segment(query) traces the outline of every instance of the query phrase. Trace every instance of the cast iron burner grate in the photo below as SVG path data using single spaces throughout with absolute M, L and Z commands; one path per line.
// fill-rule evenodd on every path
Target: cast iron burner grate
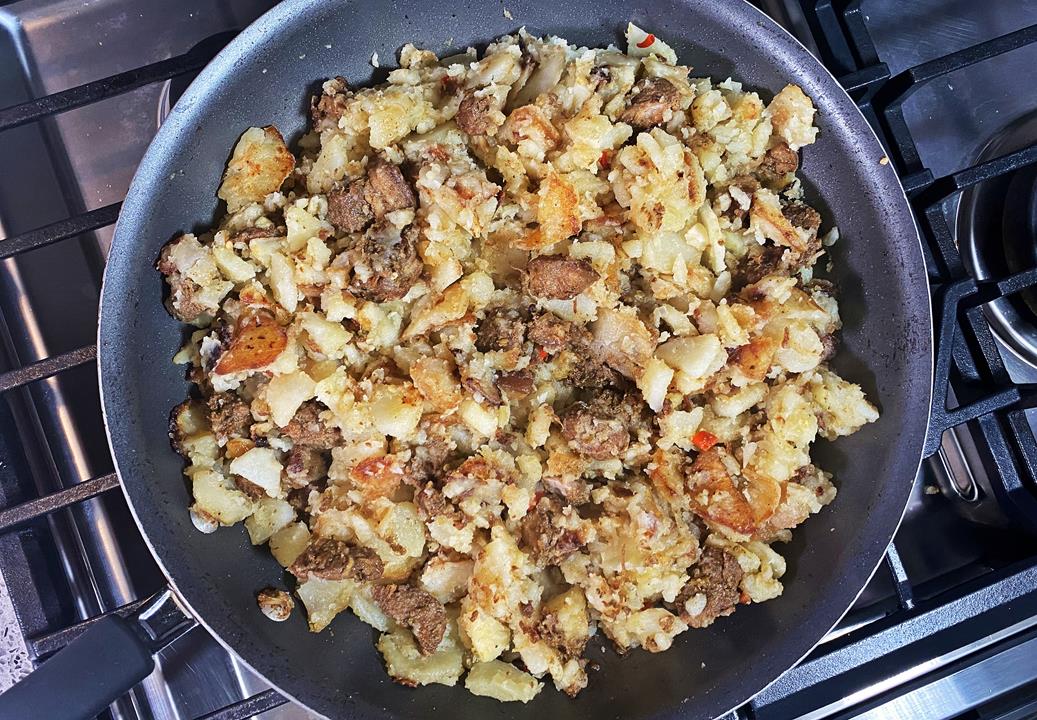
M 880 60 L 866 28 L 859 0 L 800 0 L 823 61 L 853 97 L 879 135 L 906 187 L 925 240 L 928 274 L 933 285 L 937 358 L 933 416 L 925 455 L 936 452 L 944 430 L 968 422 L 984 441 L 977 443 L 995 483 L 994 493 L 1021 524 L 1037 527 L 1037 443 L 1023 413 L 1037 404 L 1037 392 L 1011 383 L 983 312 L 984 305 L 1037 288 L 1037 267 L 977 279 L 968 274 L 940 205 L 948 198 L 977 185 L 1037 164 L 1037 145 L 1031 145 L 936 179 L 922 164 L 902 111 L 903 102 L 920 86 L 946 74 L 1037 41 L 1035 25 L 922 64 L 893 76 Z M 897 609 L 870 623 L 834 631 L 809 657 L 732 717 L 785 717 L 801 714 L 804 691 L 813 691 L 809 707 L 839 710 L 871 701 L 889 687 L 872 681 L 889 675 L 880 667 L 894 654 L 917 653 L 911 642 L 926 638 L 926 662 L 908 663 L 914 670 L 893 678 L 899 683 L 911 682 L 925 672 L 985 648 L 1009 636 L 1021 643 L 1037 641 L 1037 562 L 1029 560 L 964 584 L 951 602 L 919 602 L 894 542 L 886 552 L 885 567 L 896 593 Z M 0 133 L 148 85 L 198 72 L 231 37 L 221 33 L 185 54 L 0 110 Z M 10 533 L 33 521 L 117 488 L 117 476 L 106 473 L 53 493 L 0 510 L 0 534 Z M 115 223 L 121 203 L 115 203 L 0 241 L 0 259 L 17 256 Z M 0 374 L 0 395 L 96 361 L 96 347 L 87 346 Z M 272 689 L 206 714 L 195 720 L 243 720 L 288 702 Z M 68 644 L 101 615 L 26 640 L 36 663 Z M 112 611 L 127 616 L 149 599 L 144 598 Z M 953 626 L 971 617 L 968 637 Z M 948 386 L 962 404 L 947 408 Z M 843 681 L 852 669 L 852 682 Z

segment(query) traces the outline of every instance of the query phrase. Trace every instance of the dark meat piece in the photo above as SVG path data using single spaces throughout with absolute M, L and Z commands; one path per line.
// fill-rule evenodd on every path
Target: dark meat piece
M 323 454 L 320 449 L 298 445 L 292 448 L 287 455 L 285 469 L 286 477 L 288 485 L 294 488 L 303 488 L 325 477 L 328 469 L 328 465 Z
M 417 252 L 416 243 L 417 230 L 412 224 L 402 233 L 390 223 L 381 223 L 370 228 L 355 250 L 357 257 L 354 267 L 354 273 L 349 289 L 356 297 L 377 302 L 385 302 L 402 298 L 421 276 L 423 264 Z
M 383 573 L 383 564 L 379 556 L 370 548 L 352 547 L 342 540 L 331 538 L 317 538 L 310 541 L 306 548 L 288 569 L 302 582 L 311 576 L 323 579 L 332 580 L 352 579 L 360 581 L 378 580 Z
M 619 117 L 620 121 L 628 124 L 639 130 L 644 130 L 660 124 L 667 120 L 667 110 L 673 110 L 677 109 L 679 98 L 679 90 L 670 82 L 664 78 L 651 77 L 644 79 L 635 85 L 632 90 L 633 94 L 624 110 Z
M 460 102 L 455 120 L 459 128 L 468 135 L 484 135 L 492 133 L 497 127 L 493 117 L 495 110 L 494 106 L 495 100 L 490 96 L 477 96 L 473 94 L 469 94 Z
M 412 456 L 406 467 L 405 482 L 416 485 L 441 476 L 444 466 L 456 447 L 451 435 L 450 428 L 445 424 L 434 419 L 433 415 L 426 415 L 419 425 L 419 431 L 425 439 L 413 448 Z
M 544 476 L 543 481 L 544 487 L 550 492 L 560 497 L 570 504 L 575 506 L 584 505 L 590 501 L 591 486 L 587 481 L 581 478 L 568 476 L 564 477 Z
M 503 403 L 503 399 L 495 383 L 487 383 L 477 378 L 462 373 L 461 382 L 462 386 L 466 389 L 480 402 L 484 401 L 494 406 L 499 406 Z
M 368 167 L 367 185 L 365 197 L 374 214 L 375 218 L 380 220 L 389 212 L 406 208 L 415 207 L 417 201 L 413 191 L 409 184 L 403 176 L 398 166 L 381 160 L 376 160 Z
M 372 590 L 373 597 L 383 611 L 395 621 L 408 627 L 413 633 L 420 652 L 425 656 L 434 652 L 443 638 L 447 624 L 447 617 L 444 605 L 429 593 L 421 589 L 407 585 L 390 584 L 375 586 Z
M 785 217 L 791 224 L 809 231 L 816 231 L 820 228 L 821 222 L 821 218 L 818 212 L 807 204 L 798 201 L 789 203 L 782 208 L 782 212 Z
M 248 437 L 253 418 L 248 404 L 234 394 L 225 392 L 216 394 L 208 398 L 207 403 L 209 410 L 209 419 L 219 444 L 224 446 L 231 437 Z
M 604 460 L 616 457 L 628 447 L 630 439 L 630 430 L 634 420 L 634 414 L 631 402 L 618 392 L 607 390 L 594 396 L 589 402 L 579 401 L 570 406 L 561 416 L 562 434 L 572 448 L 581 454 L 596 460 Z
M 506 351 L 520 348 L 523 344 L 525 332 L 525 324 L 519 311 L 515 309 L 495 308 L 487 311 L 486 315 L 476 328 L 476 348 L 481 352 L 486 352 L 502 350 Z
M 769 243 L 762 245 L 750 244 L 750 248 L 737 269 L 734 285 L 739 288 L 756 283 L 767 275 L 776 274 L 784 274 L 788 265 L 786 258 L 786 249 Z
M 447 501 L 441 492 L 435 487 L 433 483 L 429 482 L 419 491 L 415 495 L 414 499 L 420 515 L 426 522 L 435 518 L 445 513 L 448 509 L 448 505 Z
M 562 255 L 541 255 L 530 260 L 527 268 L 526 289 L 529 294 L 540 298 L 571 299 L 589 287 L 600 277 L 589 261 L 582 259 L 575 259 Z
M 527 395 L 535 390 L 535 385 L 532 373 L 528 368 L 509 372 L 504 372 L 498 375 L 496 382 L 497 388 L 505 392 L 512 397 L 519 397 Z
M 542 349 L 549 354 L 555 354 L 566 348 L 574 345 L 575 340 L 579 335 L 578 329 L 570 323 L 551 313 L 545 313 L 535 318 L 530 325 L 528 332 L 528 338 L 538 349 Z
M 730 615 L 734 610 L 740 598 L 739 584 L 743 576 L 743 571 L 736 558 L 725 550 L 708 545 L 703 552 L 699 562 L 694 566 L 691 579 L 687 582 L 675 601 L 675 605 L 682 619 L 692 627 L 701 628 L 708 626 L 718 617 Z M 689 615 L 686 604 L 699 593 L 705 596 L 705 607 L 695 615 Z
M 237 488 L 248 497 L 254 501 L 266 496 L 266 491 L 260 486 L 255 484 L 243 477 L 238 475 L 231 475 L 231 478 Z
M 561 515 L 562 505 L 557 498 L 545 496 L 540 499 L 535 508 L 524 516 L 521 522 L 521 545 L 531 556 L 538 565 L 556 565 L 586 544 L 586 539 L 575 531 L 555 526 L 552 521 L 553 516 Z
M 821 363 L 830 360 L 836 353 L 838 349 L 838 337 L 833 333 L 820 335 L 821 345 L 822 343 L 823 351 L 821 358 Z
M 793 173 L 798 169 L 799 161 L 797 153 L 791 149 L 787 143 L 781 142 L 768 150 L 767 150 L 760 164 L 757 169 L 757 173 L 764 182 L 775 182 L 782 179 L 789 173 Z
M 587 388 L 603 388 L 613 386 L 618 382 L 619 374 L 596 358 L 582 355 L 572 365 L 566 379 L 572 386 Z
M 362 179 L 349 184 L 345 189 L 335 189 L 328 193 L 327 198 L 328 205 L 327 216 L 328 221 L 340 232 L 351 233 L 362 232 L 374 218 L 373 210 L 365 197 L 366 182 Z
M 331 449 L 338 444 L 341 438 L 340 431 L 336 428 L 328 427 L 319 418 L 319 414 L 324 408 L 316 401 L 305 401 L 290 422 L 281 430 L 281 434 L 291 439 L 295 446 L 317 448 L 325 450 Z
M 347 90 L 348 86 L 346 80 L 341 77 L 336 77 L 333 82 L 332 93 L 323 92 L 319 97 L 315 96 L 311 99 L 310 116 L 313 129 L 317 132 L 337 128 L 339 119 L 344 111 L 349 94 Z

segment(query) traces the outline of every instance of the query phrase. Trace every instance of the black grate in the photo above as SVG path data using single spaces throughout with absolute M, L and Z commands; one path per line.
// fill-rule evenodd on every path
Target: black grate
M 980 309 L 983 303 L 1037 286 L 1037 269 L 979 284 L 966 273 L 940 206 L 947 198 L 968 187 L 1037 162 L 1037 145 L 936 179 L 922 164 L 902 112 L 903 101 L 920 86 L 953 71 L 1037 41 L 1036 25 L 911 68 L 893 77 L 876 53 L 857 0 L 799 0 L 824 62 L 839 78 L 879 134 L 908 191 L 926 242 L 937 327 L 936 405 L 926 454 L 934 453 L 943 430 L 968 422 L 985 441 L 979 444 L 1006 498 L 1020 507 L 1022 517 L 1037 519 L 1037 500 L 1030 489 L 1037 484 L 1037 444 L 1022 411 L 1035 403 L 1032 389 L 1026 389 L 1026 398 L 1010 382 Z M 0 111 L 0 132 L 202 68 L 232 36 L 221 33 L 182 55 Z M 116 203 L 0 241 L 0 259 L 22 254 L 115 223 L 120 205 Z M 112 473 L 0 511 L 0 533 L 116 488 L 119 480 Z M 96 352 L 92 345 L 0 374 L 0 394 L 95 360 Z M 895 588 L 899 612 L 884 619 L 886 630 L 916 628 L 927 615 L 916 611 L 915 593 L 894 544 L 887 552 L 885 565 Z M 213 712 L 197 720 L 243 720 L 288 702 L 275 691 L 269 690 Z M 94 621 L 96 617 L 28 640 L 38 658 L 64 647 Z M 859 636 L 831 641 L 839 647 L 820 653 L 830 658 L 868 640 Z M 946 406 L 948 385 L 966 402 L 950 410 Z M 112 612 L 130 614 L 145 600 L 140 600 Z M 811 674 L 814 660 L 807 658 L 804 674 Z M 786 682 L 798 682 L 794 671 Z
M 904 101 L 924 85 L 959 70 L 1037 42 L 1037 25 L 1029 26 L 915 66 L 893 76 L 878 56 L 862 17 L 859 0 L 800 0 L 809 25 L 817 36 L 822 61 L 837 74 L 877 132 L 906 188 L 923 236 L 933 297 L 936 349 L 934 400 L 926 456 L 937 451 L 944 430 L 965 423 L 980 440 L 977 444 L 994 483 L 998 501 L 1015 508 L 1014 518 L 1037 529 L 1037 441 L 1023 413 L 1034 404 L 1033 390 L 1013 385 L 983 313 L 982 305 L 1037 286 L 1037 269 L 979 282 L 968 274 L 943 209 L 944 203 L 966 189 L 1037 163 L 1037 145 L 1032 145 L 991 160 L 936 178 L 923 164 L 903 112 Z M 948 387 L 962 403 L 955 408 L 947 408 Z

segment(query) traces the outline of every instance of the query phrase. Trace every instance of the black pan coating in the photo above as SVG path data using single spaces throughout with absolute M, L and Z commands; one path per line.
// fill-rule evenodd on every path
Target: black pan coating
M 108 263 L 101 305 L 100 378 L 111 445 L 126 494 L 158 561 L 195 614 L 223 643 L 287 694 L 325 716 L 353 718 L 593 717 L 597 718 L 710 717 L 725 712 L 761 690 L 802 657 L 847 610 L 872 573 L 899 523 L 919 461 L 931 398 L 932 345 L 929 293 L 917 231 L 901 187 L 870 128 L 837 83 L 808 52 L 764 15 L 741 0 L 649 0 L 636 4 L 597 0 L 473 2 L 438 0 L 393 3 L 287 0 L 255 23 L 230 44 L 193 83 L 164 124 L 141 164 L 124 205 Z M 177 231 L 207 226 L 217 210 L 215 192 L 227 157 L 243 129 L 272 123 L 293 139 L 303 130 L 308 93 L 329 77 L 342 74 L 354 85 L 385 77 L 368 63 L 374 51 L 388 65 L 404 43 L 413 42 L 442 54 L 526 27 L 533 33 L 552 33 L 588 47 L 619 43 L 627 20 L 660 35 L 697 74 L 734 78 L 770 96 L 788 82 L 800 84 L 820 109 L 820 140 L 802 153 L 807 186 L 843 232 L 833 251 L 845 325 L 836 369 L 861 385 L 882 410 L 882 419 L 849 438 L 814 450 L 821 466 L 836 473 L 838 500 L 796 531 L 792 544 L 779 548 L 789 563 L 783 596 L 679 636 L 672 650 L 659 654 L 589 650 L 601 669 L 590 673 L 590 686 L 574 700 L 549 688 L 527 705 L 504 705 L 438 684 L 414 691 L 392 683 L 381 665 L 370 628 L 344 613 L 323 634 L 309 634 L 300 610 L 286 623 L 271 623 L 260 614 L 253 598 L 257 589 L 282 582 L 283 572 L 265 548 L 251 548 L 241 527 L 206 536 L 193 529 L 186 510 L 191 498 L 166 434 L 167 411 L 188 392 L 182 368 L 169 362 L 181 342 L 183 329 L 162 308 L 162 280 L 152 267 L 160 249 Z

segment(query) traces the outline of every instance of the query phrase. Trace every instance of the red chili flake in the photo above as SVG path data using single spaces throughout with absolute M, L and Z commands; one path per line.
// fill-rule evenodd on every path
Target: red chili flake
M 655 42 L 655 38 L 654 34 L 649 33 L 642 41 L 637 43 L 636 46 L 643 49 L 649 47 Z
M 612 151 L 608 150 L 604 150 L 598 160 L 598 164 L 601 169 L 607 169 L 611 162 L 612 155 Z
M 548 356 L 547 351 L 542 348 L 538 348 L 536 351 L 536 356 L 539 362 L 543 362 Z
M 708 431 L 697 431 L 692 438 L 692 444 L 701 451 L 706 451 L 713 447 L 718 441 L 718 437 Z

